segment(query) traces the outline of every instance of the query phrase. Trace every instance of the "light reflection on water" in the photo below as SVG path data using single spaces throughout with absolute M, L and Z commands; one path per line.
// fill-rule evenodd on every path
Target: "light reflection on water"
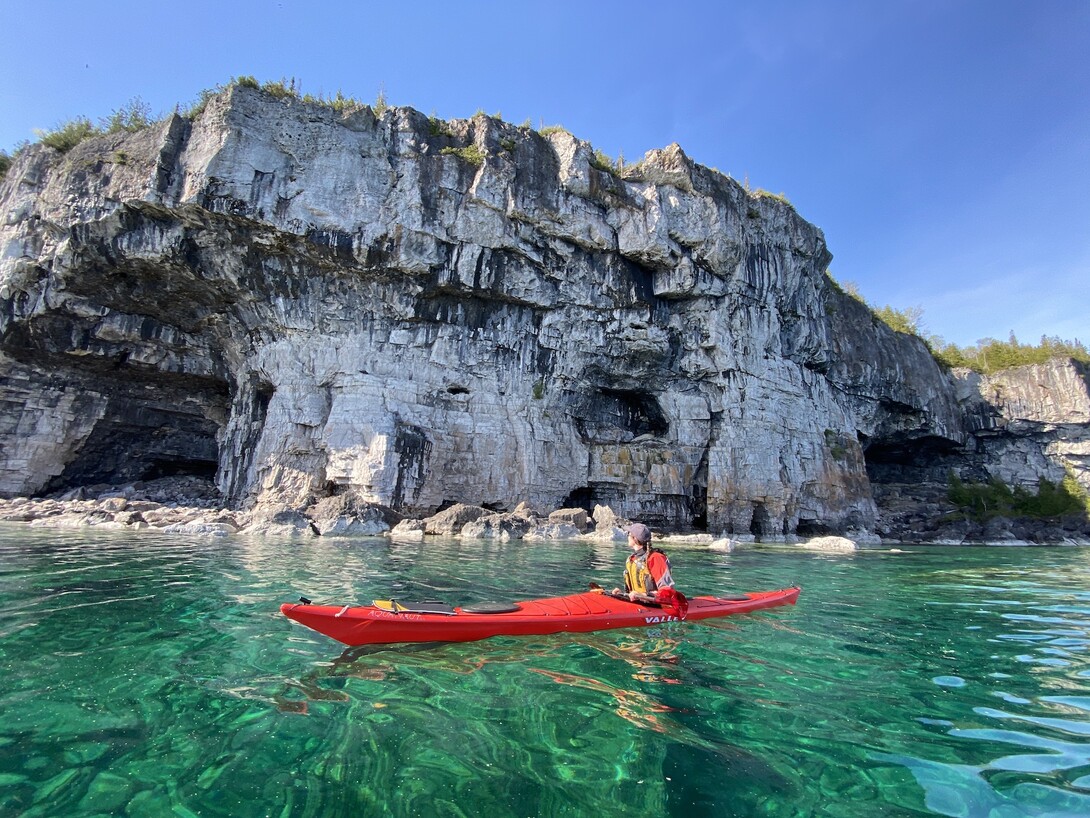
M 459 645 L 375 646 L 348 650 L 279 616 L 278 604 L 302 596 L 330 602 L 432 597 L 462 603 L 562 594 L 616 581 L 625 553 L 614 545 L 358 540 L 193 539 L 2 527 L 0 536 L 0 815 L 623 815 L 890 815 L 1011 816 L 1090 815 L 1090 550 L 915 548 L 906 553 L 813 554 L 784 548 L 748 548 L 729 555 L 678 547 L 670 556 L 686 591 L 704 592 L 781 587 L 803 579 L 799 606 L 708 623 L 570 636 L 496 639 Z

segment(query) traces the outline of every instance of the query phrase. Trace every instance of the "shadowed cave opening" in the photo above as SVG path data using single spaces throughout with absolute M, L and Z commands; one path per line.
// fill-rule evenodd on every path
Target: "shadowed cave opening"
M 832 535 L 838 533 L 823 521 L 805 518 L 800 518 L 796 527 L 795 534 L 801 538 L 809 538 Z
M 169 460 L 158 458 L 152 460 L 140 479 L 146 481 L 155 480 L 166 477 L 191 476 L 198 477 L 211 481 L 215 479 L 218 467 L 217 460 L 194 460 L 183 458 Z
M 914 438 L 895 436 L 884 438 L 868 438 L 860 433 L 859 438 L 863 451 L 868 478 L 871 482 L 880 484 L 903 483 L 945 482 L 952 467 L 964 465 L 964 453 L 962 447 L 949 439 L 932 436 Z
M 777 533 L 772 524 L 770 516 L 763 503 L 755 503 L 750 526 L 750 533 L 755 537 L 757 541 L 762 541 L 771 537 Z
M 891 530 L 914 529 L 920 524 L 919 509 L 940 509 L 947 503 L 950 473 L 957 473 L 965 479 L 986 482 L 990 477 L 974 454 L 954 441 L 937 436 L 911 437 L 900 435 L 868 438 L 860 433 L 859 438 L 863 451 L 866 471 L 872 497 L 878 512 L 878 524 Z
M 707 485 L 698 482 L 693 484 L 689 504 L 690 524 L 696 531 L 708 531 Z
M 560 508 L 575 509 L 582 509 L 586 511 L 588 515 L 592 514 L 595 503 L 596 505 L 594 491 L 588 486 L 581 486 L 571 491 L 561 503 Z
M 669 432 L 669 424 L 657 399 L 652 393 L 638 390 L 621 390 L 601 389 L 598 399 L 602 419 L 611 421 L 617 426 L 630 432 L 635 436 L 646 434 L 660 436 Z
M 170 477 L 195 477 L 210 483 L 216 478 L 219 458 L 218 436 L 220 425 L 205 415 L 206 404 L 201 400 L 188 400 L 176 395 L 173 400 L 146 401 L 129 396 L 114 395 L 105 413 L 61 473 L 47 483 L 39 493 L 45 495 L 83 486 L 102 485 L 121 485 Z M 226 401 L 216 395 L 222 405 Z
M 256 424 L 263 426 L 266 418 L 271 401 L 275 393 L 275 388 L 271 383 L 263 382 L 256 385 L 252 417 Z
M 697 484 L 692 487 L 692 495 L 688 498 L 670 495 L 661 498 L 659 502 L 641 502 L 641 511 L 632 511 L 623 488 L 614 483 L 591 483 L 576 488 L 569 492 L 561 503 L 560 508 L 581 508 L 591 517 L 596 505 L 606 506 L 623 516 L 627 513 L 635 521 L 643 522 L 653 527 L 690 529 L 696 531 L 708 531 L 707 517 L 706 486 Z
M 624 500 L 624 491 L 614 483 L 607 483 L 599 484 L 591 483 L 574 489 L 565 497 L 560 506 L 562 508 L 580 508 L 586 511 L 588 516 L 592 515 L 595 505 L 609 506 L 616 511 Z
M 569 407 L 575 428 L 585 443 L 627 443 L 645 435 L 656 437 L 665 436 L 669 431 L 669 422 L 655 395 L 647 390 L 603 388 L 568 394 L 564 403 Z

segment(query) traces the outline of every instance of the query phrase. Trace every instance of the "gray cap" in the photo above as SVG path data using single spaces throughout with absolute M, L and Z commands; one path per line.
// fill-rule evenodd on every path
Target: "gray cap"
M 652 536 L 650 529 L 645 525 L 641 523 L 634 523 L 626 529 L 627 533 L 634 537 L 637 541 L 643 544 L 649 544 Z

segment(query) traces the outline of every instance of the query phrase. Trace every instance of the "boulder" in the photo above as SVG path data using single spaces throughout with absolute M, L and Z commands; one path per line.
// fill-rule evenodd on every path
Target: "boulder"
M 388 531 L 401 520 L 400 516 L 388 508 L 361 500 L 354 496 L 345 494 L 324 498 L 308 508 L 306 514 L 313 522 L 320 536 L 378 536 Z
M 482 517 L 494 513 L 482 507 L 463 504 L 456 504 L 424 520 L 426 534 L 451 536 L 459 534 L 466 523 L 475 521 Z
M 582 532 L 587 529 L 588 517 L 587 512 L 581 508 L 568 508 L 555 510 L 548 515 L 548 522 L 551 524 L 568 524 L 573 526 Z
M 531 540 L 563 540 L 580 538 L 583 534 L 583 532 L 571 524 L 565 523 L 556 524 L 550 523 L 549 524 L 539 525 L 532 528 L 524 535 L 524 539 Z
M 512 513 L 528 520 L 535 521 L 539 519 L 542 516 L 530 506 L 530 504 L 525 501 L 521 501 L 516 507 Z
M 315 536 L 317 532 L 312 521 L 303 513 L 282 504 L 271 503 L 260 505 L 251 512 L 248 525 L 243 528 L 242 533 L 253 535 L 284 536 Z
M 610 507 L 601 505 L 595 505 L 592 515 L 597 532 L 606 531 L 612 532 L 612 529 L 619 528 L 623 528 L 623 521 L 620 520 Z
M 496 539 L 504 541 L 523 539 L 533 526 L 528 519 L 518 514 L 510 514 L 489 514 L 467 523 L 462 527 L 459 536 L 468 539 Z
M 801 547 L 809 550 L 813 550 L 833 552 L 853 552 L 858 550 L 857 544 L 853 541 L 844 537 L 834 536 L 824 536 L 810 539 L 800 543 Z
M 426 530 L 426 524 L 423 520 L 413 519 L 404 519 L 399 522 L 388 532 L 391 539 L 417 541 L 423 540 Z

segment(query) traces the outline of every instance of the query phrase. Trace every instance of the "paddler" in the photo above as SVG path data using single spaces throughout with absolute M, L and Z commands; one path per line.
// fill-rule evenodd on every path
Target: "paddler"
M 663 601 L 663 597 L 673 597 L 675 584 L 670 571 L 670 563 L 668 557 L 661 550 L 651 546 L 651 530 L 643 523 L 634 523 L 627 528 L 628 543 L 632 551 L 625 564 L 624 577 L 624 592 L 630 601 L 657 602 Z M 622 594 L 621 588 L 614 588 L 613 595 Z

